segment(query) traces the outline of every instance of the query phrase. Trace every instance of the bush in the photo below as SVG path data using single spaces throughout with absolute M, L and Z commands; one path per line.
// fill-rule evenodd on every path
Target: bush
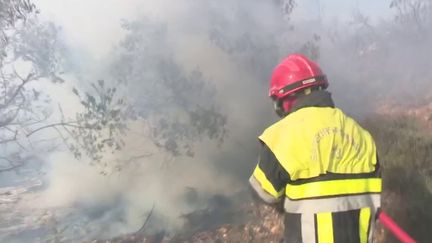
M 375 116 L 366 120 L 364 124 L 374 137 L 377 144 L 380 162 L 383 169 L 383 209 L 390 215 L 411 235 L 419 242 L 428 242 L 430 237 L 430 228 L 432 224 L 432 182 L 432 131 L 430 131 L 418 121 L 412 117 L 402 116 L 387 117 L 379 116 Z M 384 237 L 386 242 L 398 242 L 390 234 L 386 233 Z

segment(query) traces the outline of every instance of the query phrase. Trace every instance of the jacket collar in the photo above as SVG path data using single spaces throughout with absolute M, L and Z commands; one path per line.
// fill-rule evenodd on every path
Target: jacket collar
M 306 107 L 329 107 L 334 108 L 335 106 L 330 92 L 323 90 L 316 90 L 318 91 L 314 91 L 307 95 L 300 96 L 297 100 L 295 104 L 293 106 L 290 113 L 292 113 Z

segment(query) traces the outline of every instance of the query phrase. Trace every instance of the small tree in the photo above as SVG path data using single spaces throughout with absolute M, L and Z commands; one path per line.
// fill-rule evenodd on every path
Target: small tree
M 80 158 L 83 153 L 93 161 L 100 162 L 107 147 L 117 151 L 122 147 L 121 134 L 126 128 L 127 119 L 126 114 L 130 114 L 130 110 L 124 99 L 118 96 L 117 89 L 106 87 L 102 80 L 91 85 L 93 89 L 83 95 L 76 89 L 72 90 L 81 103 L 82 112 L 77 113 L 75 119 L 67 120 L 63 115 L 61 121 L 53 121 L 52 103 L 49 92 L 44 88 L 48 81 L 56 85 L 66 82 L 61 78 L 63 62 L 62 55 L 63 46 L 57 37 L 58 29 L 54 24 L 40 22 L 37 18 L 38 12 L 34 4 L 27 0 L 0 0 L 0 133 L 0 148 L 2 152 L 0 159 L 0 172 L 13 170 L 22 166 L 31 157 L 37 141 L 30 139 L 41 130 L 51 129 L 57 133 L 69 147 L 76 157 Z
M 113 74 L 121 83 L 126 83 L 129 88 L 128 93 L 139 120 L 143 124 L 147 127 L 146 136 L 156 146 L 172 156 L 188 155 L 194 156 L 194 143 L 202 139 L 207 138 L 221 143 L 225 136 L 226 117 L 219 110 L 214 99 L 215 90 L 202 74 L 198 67 L 190 72 L 186 71 L 183 66 L 176 62 L 174 52 L 167 42 L 166 28 L 163 24 L 146 19 L 142 19 L 137 21 L 124 23 L 124 28 L 129 32 L 121 44 L 118 54 L 118 58 L 114 61 Z

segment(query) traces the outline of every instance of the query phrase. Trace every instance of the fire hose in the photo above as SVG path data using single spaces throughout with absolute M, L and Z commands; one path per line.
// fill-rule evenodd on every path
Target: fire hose
M 381 209 L 378 213 L 378 218 L 381 223 L 382 224 L 398 239 L 403 243 L 416 243 L 416 241 L 406 232 L 398 225 L 396 223 L 393 219 L 384 212 Z

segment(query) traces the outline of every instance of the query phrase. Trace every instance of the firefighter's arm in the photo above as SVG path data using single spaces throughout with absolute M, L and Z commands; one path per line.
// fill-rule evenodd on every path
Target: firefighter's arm
M 289 175 L 277 160 L 275 156 L 271 150 L 262 142 L 262 147 L 260 153 L 257 166 L 255 168 L 252 175 L 249 180 L 250 185 L 255 193 L 259 198 L 267 203 L 272 204 L 279 202 L 283 197 L 286 183 L 289 181 Z

